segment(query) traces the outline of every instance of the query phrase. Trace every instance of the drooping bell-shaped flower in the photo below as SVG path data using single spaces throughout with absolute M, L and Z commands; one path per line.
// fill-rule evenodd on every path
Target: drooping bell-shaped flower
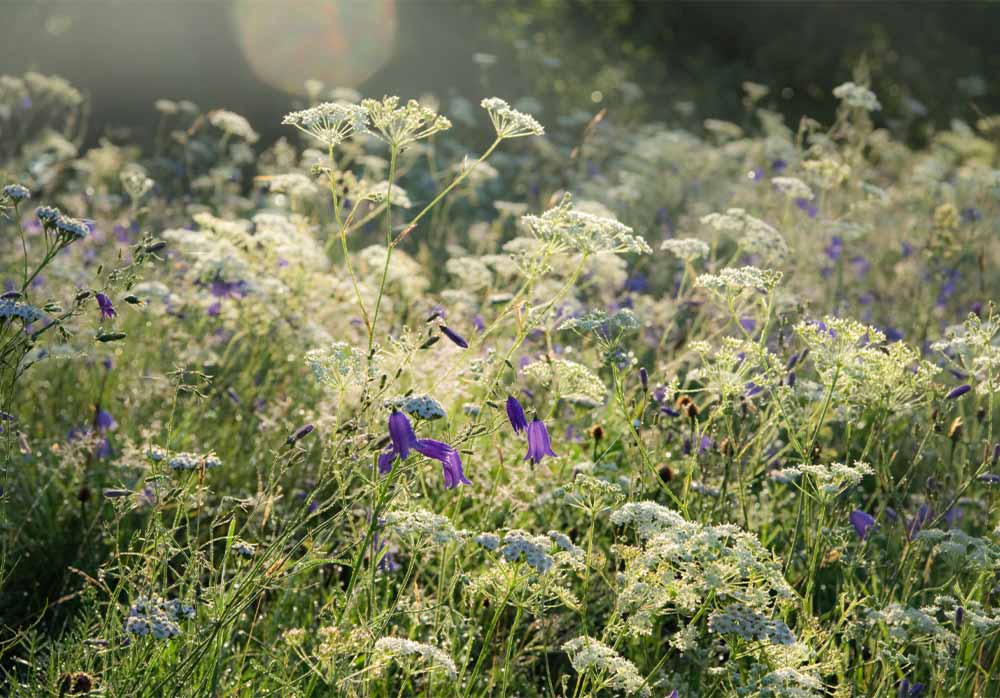
M 389 429 L 391 445 L 379 455 L 377 464 L 380 475 L 390 473 L 397 457 L 405 461 L 412 449 L 425 456 L 439 461 L 442 465 L 446 488 L 450 489 L 460 484 L 471 484 L 464 473 L 460 455 L 454 448 L 447 444 L 431 439 L 417 439 L 410 422 L 405 414 L 395 410 L 389 417 Z
M 527 426 L 526 430 L 528 442 L 528 451 L 524 460 L 530 460 L 534 463 L 538 463 L 546 456 L 556 457 L 556 454 L 552 451 L 550 439 L 548 432 L 543 422 L 539 419 L 535 419 Z
M 441 325 L 440 328 L 443 334 L 456 345 L 462 348 L 468 348 L 469 346 L 468 342 L 460 335 L 445 325 Z
M 854 528 L 859 539 L 865 541 L 870 531 L 876 524 L 876 519 L 869 514 L 861 510 L 854 510 L 849 515 L 849 521 Z
M 99 292 L 96 295 L 96 299 L 98 304 L 102 319 L 107 319 L 114 318 L 117 314 L 117 313 L 110 298 L 103 293 Z
M 524 410 L 519 401 L 514 396 L 509 396 L 506 402 L 506 411 L 512 427 L 517 434 L 529 427 Z

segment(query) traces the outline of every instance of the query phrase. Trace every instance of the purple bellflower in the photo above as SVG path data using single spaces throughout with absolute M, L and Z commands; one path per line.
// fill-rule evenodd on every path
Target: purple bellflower
M 380 473 L 385 474 L 390 472 L 397 456 L 403 461 L 409 456 L 411 449 L 427 457 L 439 461 L 442 465 L 446 489 L 450 489 L 461 484 L 471 484 L 464 474 L 460 454 L 452 447 L 442 442 L 431 439 L 417 439 L 409 420 L 403 412 L 395 411 L 390 415 L 388 426 L 392 445 L 378 457 L 378 468 Z
M 455 332 L 445 325 L 441 325 L 440 328 L 443 334 L 455 344 L 463 349 L 469 347 L 468 342 L 460 335 Z
M 99 292 L 96 295 L 96 299 L 98 304 L 102 319 L 110 319 L 116 317 L 117 313 L 110 298 L 103 293 Z
M 528 451 L 524 460 L 530 460 L 534 463 L 538 463 L 546 456 L 558 457 L 552 450 L 549 434 L 543 422 L 539 419 L 535 419 L 527 426 L 526 430 L 528 442 Z
M 870 531 L 876 524 L 876 519 L 869 514 L 861 510 L 854 510 L 849 515 L 849 521 L 854 528 L 858 538 L 862 541 L 866 539 Z

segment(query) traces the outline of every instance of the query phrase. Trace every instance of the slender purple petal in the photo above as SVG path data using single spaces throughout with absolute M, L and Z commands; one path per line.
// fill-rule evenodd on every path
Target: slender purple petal
M 112 302 L 108 296 L 103 293 L 98 292 L 96 295 L 96 299 L 101 313 L 102 319 L 109 319 L 115 317 L 117 314 Z

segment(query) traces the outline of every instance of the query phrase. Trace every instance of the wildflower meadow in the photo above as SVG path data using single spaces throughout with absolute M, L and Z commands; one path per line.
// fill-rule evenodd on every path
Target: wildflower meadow
M 156 134 L 149 144 L 82 143 L 89 101 L 66 79 L 36 72 L 0 76 L 0 439 L 0 695 L 383 697 L 932 698 L 1000 696 L 1000 336 L 1000 115 L 955 121 L 916 146 L 878 120 L 882 102 L 862 73 L 824 88 L 840 104 L 832 120 L 786 118 L 769 107 L 767 86 L 745 83 L 740 124 L 704 113 L 697 129 L 619 119 L 612 108 L 554 113 L 515 95 L 369 95 L 312 81 L 304 99 L 289 98 L 280 138 L 265 142 L 258 125 L 222 106 L 162 99 L 148 106 Z

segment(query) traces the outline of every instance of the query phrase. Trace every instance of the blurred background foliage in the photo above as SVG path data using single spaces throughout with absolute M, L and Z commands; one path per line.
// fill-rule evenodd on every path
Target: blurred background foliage
M 3 72 L 18 73 L 28 69 L 64 75 L 93 99 L 90 141 L 119 127 L 156 128 L 155 98 L 191 99 L 204 108 L 223 106 L 247 115 L 268 141 L 281 133 L 279 119 L 309 77 L 370 94 L 435 95 L 534 97 L 553 115 L 608 107 L 617 117 L 684 123 L 698 115 L 743 122 L 742 83 L 750 79 L 771 89 L 765 105 L 795 120 L 805 113 L 828 122 L 836 105 L 829 88 L 868 70 L 884 108 L 878 119 L 918 143 L 958 114 L 967 119 L 1000 111 L 1000 92 L 991 79 L 1000 69 L 996 38 L 1000 23 L 1000 2 L 655 2 L 579 0 L 286 0 L 211 0 L 90 0 L 83 2 L 6 1 L 0 31 Z

